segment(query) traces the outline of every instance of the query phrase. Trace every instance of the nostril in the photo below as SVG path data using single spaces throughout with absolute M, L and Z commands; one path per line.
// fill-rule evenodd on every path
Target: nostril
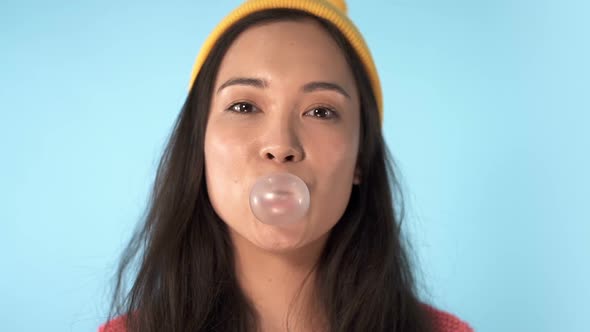
M 281 161 L 282 162 L 293 162 L 295 159 L 295 155 L 291 154 L 288 155 L 284 157 L 278 156 L 280 157 L 275 156 L 273 153 L 269 152 L 268 152 L 266 153 L 265 154 L 266 158 L 270 160 L 274 160 L 276 159 Z

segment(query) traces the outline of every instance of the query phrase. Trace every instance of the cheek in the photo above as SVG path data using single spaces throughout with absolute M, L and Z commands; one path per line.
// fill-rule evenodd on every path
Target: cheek
M 243 139 L 243 136 L 235 130 L 227 129 L 223 126 L 210 125 L 206 131 L 204 147 L 206 171 L 212 174 L 220 175 L 220 177 L 234 179 L 239 178 L 240 172 L 243 168 L 242 166 L 248 155 L 249 144 L 244 143 L 248 140 Z
M 225 143 L 222 135 L 212 134 L 214 135 L 206 135 L 205 140 L 205 168 L 208 180 L 213 180 L 209 187 L 214 189 L 216 181 L 220 181 L 229 176 L 231 176 L 231 146 Z M 226 176 L 219 176 L 223 174 Z
M 223 130 L 213 129 L 210 134 L 206 134 L 205 141 L 205 169 L 207 188 L 210 199 L 213 206 L 217 213 L 225 220 L 232 220 L 231 216 L 235 213 L 243 213 L 243 209 L 240 203 L 243 199 L 245 185 L 242 181 L 247 178 L 244 174 L 243 159 L 246 147 L 238 142 L 234 142 L 235 139 L 230 135 L 225 134 Z
M 334 133 L 331 135 L 325 135 L 319 139 L 315 139 L 311 146 L 313 150 L 313 155 L 315 170 L 323 176 L 321 177 L 327 177 L 332 182 L 347 182 L 350 174 L 352 175 L 357 162 L 358 146 L 358 137 L 346 132 L 344 133 Z
M 352 189 L 358 149 L 358 144 L 355 138 L 351 139 L 350 137 L 340 136 L 325 141 L 330 143 L 321 146 L 317 146 L 315 162 L 316 167 L 315 172 L 318 177 L 315 197 L 312 197 L 312 202 L 316 203 L 317 216 L 314 218 L 322 223 L 321 227 L 325 230 L 332 227 L 340 219 L 347 207 Z

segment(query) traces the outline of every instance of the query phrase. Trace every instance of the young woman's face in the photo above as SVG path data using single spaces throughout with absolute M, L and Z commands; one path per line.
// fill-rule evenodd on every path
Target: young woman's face
M 205 165 L 208 193 L 215 211 L 228 226 L 233 237 L 238 236 L 263 249 L 280 252 L 290 251 L 324 239 L 343 214 L 349 201 L 353 183 L 358 183 L 357 162 L 360 125 L 360 104 L 354 77 L 340 48 L 327 32 L 317 23 L 311 20 L 267 23 L 249 28 L 238 37 L 224 56 L 216 78 L 205 137 Z M 276 171 L 294 173 L 306 183 L 310 192 L 310 208 L 304 219 L 293 225 L 280 227 L 263 224 L 255 218 L 249 207 L 249 192 L 258 177 Z

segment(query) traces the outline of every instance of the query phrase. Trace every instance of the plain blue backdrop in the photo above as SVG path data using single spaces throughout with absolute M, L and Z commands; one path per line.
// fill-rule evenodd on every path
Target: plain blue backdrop
M 589 5 L 584 1 L 493 1 L 441 0 L 371 1 L 349 0 L 349 11 L 371 47 L 383 83 L 386 139 L 401 171 L 409 212 L 406 225 L 419 259 L 424 298 L 440 308 L 454 313 L 481 331 L 588 331 L 590 324 L 590 213 L 588 207 L 590 189 L 590 87 Z M 110 281 L 119 253 L 143 212 L 162 147 L 185 98 L 191 66 L 202 42 L 219 20 L 241 1 L 2 1 L 0 5 L 0 324 L 2 331 L 94 331 L 106 316 Z

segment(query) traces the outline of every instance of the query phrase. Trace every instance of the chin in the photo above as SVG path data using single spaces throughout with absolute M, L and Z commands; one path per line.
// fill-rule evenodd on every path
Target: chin
M 276 226 L 272 225 L 268 225 L 255 220 L 252 227 L 249 230 L 249 235 L 251 242 L 258 247 L 265 250 L 278 253 L 285 253 L 296 250 L 306 245 L 309 241 L 310 232 L 308 221 L 309 220 L 305 219 L 295 224 L 287 225 L 280 225 Z
M 308 219 L 306 218 L 295 224 L 278 226 L 264 224 L 253 217 L 253 219 L 246 228 L 239 230 L 233 229 L 232 232 L 239 236 L 241 241 L 246 241 L 257 248 L 275 254 L 286 254 L 295 252 L 310 245 L 323 236 L 323 234 L 316 234 L 310 224 Z

